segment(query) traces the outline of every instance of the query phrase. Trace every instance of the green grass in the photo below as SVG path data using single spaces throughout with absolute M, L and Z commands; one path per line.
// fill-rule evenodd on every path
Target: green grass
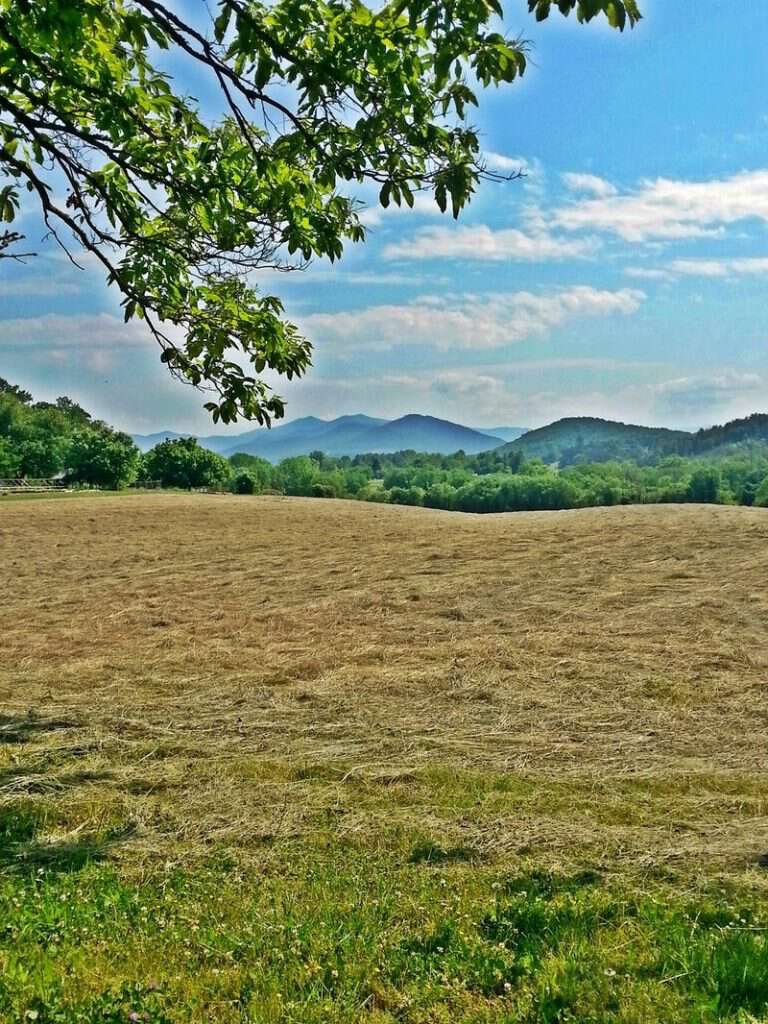
M 0 1021 L 48 1024 L 112 1024 L 135 1020 L 166 1024 L 385 1024 L 553 1024 L 568 1021 L 627 1024 L 768 1020 L 768 896 L 754 873 L 718 883 L 659 867 L 648 873 L 575 844 L 568 868 L 543 868 L 541 856 L 512 857 L 457 840 L 457 828 L 440 825 L 533 810 L 575 822 L 592 807 L 593 820 L 642 822 L 642 808 L 651 798 L 704 814 L 702 795 L 711 792 L 733 799 L 737 811 L 750 816 L 762 809 L 764 787 L 760 777 L 616 781 L 613 794 L 577 778 L 550 779 L 434 767 L 394 777 L 363 778 L 342 763 L 291 764 L 275 759 L 234 761 L 229 770 L 258 782 L 304 785 L 303 801 L 318 804 L 302 835 L 240 837 L 234 847 L 213 839 L 203 848 L 168 847 L 168 859 L 129 856 L 154 819 L 131 817 L 131 803 L 114 792 L 119 762 L 107 751 L 65 747 L 37 750 L 35 719 L 23 719 L 1 734 L 12 759 L 0 779 Z M 374 832 L 346 826 L 338 795 L 342 778 L 347 800 L 361 813 L 387 809 L 390 818 Z M 196 787 L 201 767 L 190 761 L 186 781 Z M 143 801 L 161 790 L 155 778 L 138 795 Z M 411 803 L 418 813 L 396 820 L 393 813 Z
M 467 863 L 461 857 L 429 856 L 427 839 L 392 833 L 387 842 L 287 843 L 258 870 L 244 870 L 223 854 L 193 870 L 159 866 L 143 878 L 122 877 L 115 866 L 62 850 L 59 859 L 20 861 L 0 884 L 0 1017 L 3 1021 L 72 1022 L 237 1022 L 255 1024 L 342 1022 L 536 1022 L 746 1021 L 765 1018 L 768 1002 L 767 908 L 743 893 L 709 887 L 682 892 L 669 882 L 640 887 L 602 877 L 595 872 L 551 873 L 523 867 L 513 872 Z M 19 813 L 13 839 L 28 842 L 37 824 Z

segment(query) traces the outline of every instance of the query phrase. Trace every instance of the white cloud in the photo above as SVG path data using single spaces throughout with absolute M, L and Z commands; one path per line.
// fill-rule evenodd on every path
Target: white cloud
M 579 200 L 553 211 L 553 224 L 568 230 L 598 230 L 614 234 L 630 242 L 709 237 L 721 234 L 724 226 L 748 219 L 759 219 L 768 224 L 768 170 L 759 170 L 708 181 L 685 181 L 660 178 L 654 181 L 644 181 L 636 191 Z
M 11 279 L 0 282 L 0 298 L 33 296 L 38 297 L 57 297 L 63 295 L 79 294 L 82 290 L 76 282 L 60 280 L 55 277 L 28 276 L 20 279 Z
M 443 213 L 437 205 L 433 193 L 424 191 L 414 194 L 412 208 L 403 202 L 399 206 L 392 201 L 386 209 L 378 204 L 378 198 L 360 212 L 359 216 L 363 225 L 369 228 L 379 226 L 387 219 L 405 214 L 418 215 L 425 217 L 443 217 Z
M 658 268 L 650 268 L 629 266 L 624 269 L 624 274 L 635 279 L 646 280 L 656 280 L 669 281 L 674 280 L 674 275 L 668 271 Z
M 385 350 L 404 344 L 446 348 L 490 349 L 544 335 L 553 328 L 581 318 L 635 313 L 645 298 L 644 293 L 633 289 L 615 291 L 601 290 L 588 286 L 578 286 L 539 294 L 527 291 L 459 296 L 451 300 L 441 296 L 423 296 L 408 304 L 371 306 L 357 311 L 313 314 L 304 318 L 301 326 L 318 347 L 333 346 L 336 351 L 348 348 L 356 354 L 362 349 Z
M 768 275 L 768 257 L 746 257 L 721 260 L 709 259 L 680 259 L 673 261 L 669 264 L 669 270 L 676 274 L 710 277 L 723 277 L 743 275 Z
M 411 270 L 396 271 L 380 270 L 354 271 L 346 270 L 343 261 L 332 266 L 328 266 L 320 263 L 310 265 L 305 269 L 297 270 L 287 274 L 280 271 L 261 270 L 250 275 L 249 281 L 264 291 L 275 291 L 279 293 L 286 286 L 290 287 L 323 284 L 331 284 L 340 288 L 363 286 L 406 287 L 442 286 L 449 284 L 449 278 L 443 274 L 431 274 L 415 272 Z
M 512 157 L 493 152 L 485 152 L 483 156 L 484 163 L 489 170 L 504 174 L 514 174 L 519 172 L 525 174 L 535 173 L 535 166 L 527 159 L 520 157 Z
M 588 192 L 597 197 L 604 197 L 616 195 L 618 190 L 613 184 L 602 178 L 592 174 L 584 173 L 566 172 L 561 175 L 561 179 L 569 190 L 577 192 Z
M 152 338 L 145 324 L 135 320 L 125 323 L 117 317 L 105 313 L 97 314 L 46 314 L 41 316 L 0 320 L 0 349 L 28 347 L 35 350 L 42 349 L 51 350 L 108 348 L 126 345 L 141 346 L 152 343 Z
M 632 266 L 624 268 L 625 275 L 638 279 L 672 281 L 681 276 L 691 276 L 709 278 L 731 278 L 739 276 L 759 276 L 768 275 L 768 257 L 740 257 L 723 259 L 707 258 L 682 258 L 671 261 L 663 267 L 651 268 Z
M 683 376 L 662 382 L 656 387 L 657 407 L 663 414 L 676 414 L 685 418 L 697 415 L 702 417 L 709 416 L 708 422 L 713 422 L 713 416 L 723 410 L 731 410 L 731 415 L 741 415 L 758 410 L 758 406 L 765 406 L 767 381 L 759 373 L 739 371 L 729 368 L 707 376 Z
M 729 271 L 727 261 L 702 259 L 680 259 L 671 262 L 668 266 L 668 273 L 675 275 L 682 275 L 708 277 L 725 277 Z
M 509 261 L 532 262 L 553 261 L 584 256 L 594 250 L 595 242 L 590 239 L 571 239 L 554 236 L 544 231 L 528 233 L 512 228 L 495 230 L 485 225 L 446 227 L 440 226 L 424 228 L 412 237 L 386 246 L 383 254 L 385 259 L 460 259 L 472 261 Z
M 685 376 L 666 381 L 659 385 L 657 389 L 659 393 L 668 394 L 682 394 L 705 387 L 712 391 L 729 392 L 751 390 L 762 386 L 763 380 L 759 374 L 752 372 L 742 372 L 731 369 L 727 369 L 719 373 L 708 377 L 695 377 Z

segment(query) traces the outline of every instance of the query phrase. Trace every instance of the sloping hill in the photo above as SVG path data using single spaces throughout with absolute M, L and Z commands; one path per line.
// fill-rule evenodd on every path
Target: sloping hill
M 768 414 L 757 413 L 746 417 L 694 432 L 649 427 L 588 417 L 573 417 L 561 419 L 544 427 L 529 431 L 509 444 L 504 448 L 520 451 L 528 458 L 538 458 L 550 464 L 565 466 L 580 463 L 594 463 L 614 460 L 652 463 L 670 455 L 710 457 L 733 454 L 751 449 L 768 447 Z
M 690 454 L 694 443 L 694 435 L 681 431 L 627 424 L 590 417 L 571 417 L 559 420 L 544 427 L 529 431 L 509 444 L 505 448 L 522 451 L 527 458 L 538 458 L 548 463 L 562 465 L 619 460 L 629 460 L 641 463 L 651 461 L 665 454 Z
M 768 444 L 768 414 L 756 413 L 747 417 L 731 421 L 724 424 L 700 430 L 694 435 L 696 454 L 718 454 L 732 451 L 738 447 Z

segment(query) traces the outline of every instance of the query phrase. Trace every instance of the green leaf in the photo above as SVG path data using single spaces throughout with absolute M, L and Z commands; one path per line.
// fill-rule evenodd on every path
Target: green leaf
M 232 15 L 232 10 L 228 4 L 224 4 L 219 14 L 214 21 L 214 37 L 218 42 L 222 42 L 226 34 Z
M 606 6 L 605 12 L 611 27 L 616 28 L 623 32 L 626 21 L 626 12 L 623 4 L 618 0 L 609 0 Z

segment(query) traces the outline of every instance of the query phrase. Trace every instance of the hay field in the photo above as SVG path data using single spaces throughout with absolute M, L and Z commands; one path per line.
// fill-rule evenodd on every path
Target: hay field
M 550 879 L 601 878 L 600 886 L 664 905 L 697 897 L 764 905 L 767 838 L 768 514 L 765 510 L 698 506 L 653 506 L 477 517 L 419 509 L 308 499 L 161 495 L 0 503 L 0 868 L 9 880 L 6 896 L 23 904 L 41 876 L 55 899 L 74 885 L 84 903 L 107 882 L 150 903 L 175 879 L 216 878 L 212 890 L 242 892 L 243 880 L 271 878 L 271 896 L 313 912 L 347 905 L 339 891 L 397 892 L 403 905 L 370 933 L 365 949 L 386 935 L 436 934 L 445 923 L 447 891 L 475 924 L 516 877 L 547 878 L 552 893 L 572 892 Z M 564 1020 L 563 1007 L 589 1020 L 729 1019 L 728 1012 L 760 1011 L 760 995 L 693 1018 L 693 967 L 679 975 L 667 964 L 651 990 L 627 972 L 627 995 L 607 1011 L 592 978 L 576 1001 L 545 1010 L 553 979 L 467 985 L 474 968 L 460 961 L 458 995 L 443 968 L 406 983 L 387 958 L 353 977 L 348 957 L 333 970 L 350 982 L 343 992 L 308 946 L 296 960 L 309 975 L 270 974 L 262 959 L 249 1003 L 231 951 L 191 972 L 188 944 L 153 967 L 150 933 L 118 955 L 104 935 L 82 961 L 82 934 L 62 925 L 60 941 L 73 951 L 66 985 L 50 967 L 50 947 L 35 945 L 33 979 L 7 986 L 8 1014 L 43 1005 L 95 1006 L 93 999 L 172 1000 L 155 1020 L 320 1021 Z M 163 978 L 142 995 L 113 995 L 125 984 L 142 987 L 141 973 Z M 224 924 L 206 942 L 217 950 Z M 622 947 L 623 931 L 606 948 Z

